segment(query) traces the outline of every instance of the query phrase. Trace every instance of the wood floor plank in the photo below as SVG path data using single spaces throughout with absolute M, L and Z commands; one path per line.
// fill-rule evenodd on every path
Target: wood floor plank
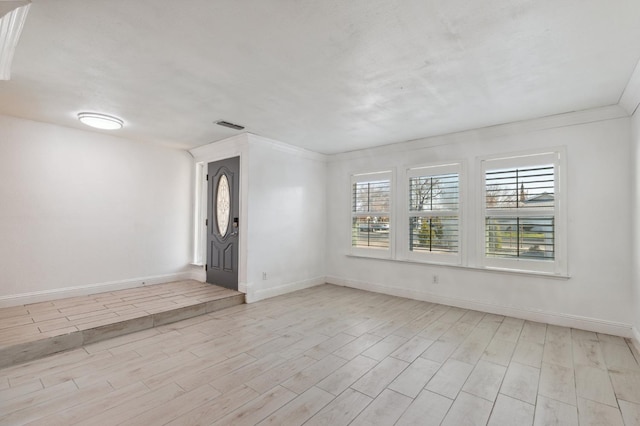
M 27 424 L 30 426 L 66 426 L 75 424 L 83 420 L 97 415 L 115 406 L 122 404 L 131 399 L 137 398 L 144 394 L 148 393 L 149 389 L 141 383 L 137 382 L 127 387 L 103 394 L 94 399 L 77 405 L 73 407 L 67 407 L 53 415 L 43 417 Z
M 381 394 L 358 415 L 350 425 L 354 426 L 377 425 L 383 426 L 387 425 L 391 426 L 395 424 L 398 419 L 412 402 L 412 398 L 406 396 L 388 389 L 385 389 Z
M 153 362 L 147 362 L 136 365 L 135 368 L 123 370 L 107 376 L 109 383 L 116 389 L 126 386 L 134 382 L 143 380 L 150 377 L 172 368 L 174 366 L 189 363 L 199 358 L 189 352 L 184 352 L 173 356 L 161 358 Z
M 43 389 L 44 387 L 40 379 L 35 379 L 30 382 L 26 382 L 17 386 L 12 387 L 8 387 L 0 390 L 0 400 L 4 405 L 15 398 Z
M 270 416 L 257 424 L 260 426 L 272 425 L 277 426 L 294 426 L 301 425 L 314 415 L 321 409 L 334 399 L 334 395 L 315 387 L 312 387 L 279 409 Z
M 544 348 L 543 361 L 548 364 L 554 364 L 569 368 L 573 368 L 573 357 L 571 333 L 569 328 L 554 326 L 548 326 Z
M 111 391 L 112 387 L 105 381 L 103 381 L 81 390 L 74 386 L 69 386 L 64 389 L 58 388 L 56 393 L 46 400 L 35 403 L 31 403 L 27 406 L 19 410 L 14 411 L 10 414 L 0 416 L 0 425 L 15 425 L 27 423 L 41 418 L 50 416 L 65 409 L 67 407 L 73 407 L 82 403 L 100 396 Z
M 245 354 L 240 354 L 235 357 L 227 359 L 221 362 L 216 363 L 202 370 L 191 371 L 186 374 L 177 376 L 174 382 L 187 391 L 189 391 L 220 378 L 224 377 L 228 374 L 236 370 L 244 367 L 254 362 L 255 358 Z
M 574 366 L 582 365 L 594 367 L 603 370 L 607 368 L 600 346 L 600 342 L 589 340 L 573 340 L 573 360 Z
M 363 356 L 358 356 L 344 365 L 333 373 L 320 382 L 317 386 L 322 389 L 327 391 L 335 395 L 339 395 L 377 364 L 376 360 Z
M 134 398 L 130 398 L 125 402 L 100 413 L 81 420 L 75 424 L 84 426 L 97 425 L 113 425 L 127 422 L 131 419 L 147 411 L 160 407 L 176 398 L 186 392 L 174 383 L 165 387 L 145 393 Z
M 142 382 L 151 389 L 156 389 L 183 378 L 194 374 L 228 360 L 229 359 L 221 355 L 216 357 L 200 358 L 196 357 L 196 359 L 185 363 L 175 364 L 153 375 L 148 376 L 142 379 Z
M 473 365 L 452 359 L 448 359 L 429 382 L 425 388 L 426 389 L 452 399 L 455 399 L 473 369 Z
M 248 386 L 260 393 L 264 393 L 275 386 L 280 384 L 304 369 L 317 362 L 315 359 L 307 356 L 302 356 L 296 359 L 284 362 L 278 366 L 256 376 L 245 382 L 247 386 Z
M 463 392 L 456 398 L 442 423 L 443 426 L 476 425 L 482 425 L 486 424 L 489 418 L 493 405 L 492 403 L 484 399 Z
M 412 362 L 418 358 L 428 347 L 434 343 L 434 341 L 420 336 L 414 336 L 390 355 L 396 358 L 408 362 Z
M 355 337 L 344 333 L 341 333 L 329 339 L 328 339 L 317 345 L 305 352 L 305 355 L 312 357 L 316 359 L 321 359 L 333 352 L 341 348 L 347 344 L 355 340 Z
M 207 404 L 216 399 L 221 393 L 208 385 L 204 385 L 189 392 L 186 392 L 163 404 L 127 420 L 127 423 L 134 425 L 155 425 L 164 424 L 177 418 L 189 412 L 194 409 Z
M 324 426 L 328 425 L 337 426 L 345 426 L 351 423 L 352 420 L 357 417 L 364 408 L 371 403 L 373 399 L 352 389 L 347 389 L 304 424 L 307 426 Z
M 365 356 L 373 359 L 379 361 L 383 360 L 385 358 L 395 351 L 409 340 L 407 338 L 394 335 L 389 335 L 362 353 Z
M 503 395 L 498 395 L 487 426 L 505 426 L 509 425 L 528 426 L 533 425 L 535 409 L 535 406 L 519 400 Z
M 578 416 L 577 407 L 572 405 L 563 403 L 540 395 L 538 399 L 535 412 L 534 425 L 537 426 L 553 425 L 560 426 L 578 426 Z
M 425 386 L 433 376 L 440 368 L 441 364 L 422 358 L 418 358 L 413 362 L 387 387 L 390 389 L 410 397 L 415 398 Z
M 311 388 L 348 362 L 341 358 L 329 354 L 328 356 L 318 361 L 306 368 L 298 372 L 281 384 L 285 387 L 299 394 L 301 394 Z
M 520 336 L 520 334 L 524 325 L 524 321 L 522 320 L 507 317 L 503 321 L 499 328 L 496 332 L 495 337 L 504 340 L 513 342 L 517 342 Z
M 506 366 L 508 366 L 511 361 L 512 355 L 516 346 L 516 342 L 511 342 L 499 339 L 494 337 L 485 350 L 481 358 L 483 360 Z
M 624 422 L 620 411 L 617 406 L 615 408 L 611 406 L 579 397 L 578 400 L 578 411 L 580 424 L 589 425 L 624 426 Z
M 203 425 L 201 426 L 209 425 L 213 422 L 233 412 L 259 396 L 259 394 L 246 386 L 239 386 L 233 390 L 210 401 L 210 403 L 201 405 L 184 414 L 180 415 L 173 420 L 167 423 L 166 426 Z
M 17 396 L 7 401 L 3 401 L 0 407 L 0 419 L 4 419 L 13 416 L 15 422 L 16 417 L 14 414 L 30 407 L 36 407 L 62 394 L 73 392 L 77 391 L 77 387 L 73 381 L 68 381 L 51 387 L 42 389 L 38 392 L 32 392 Z M 5 421 L 5 424 L 12 424 L 8 421 Z
M 608 372 L 591 366 L 577 365 L 575 371 L 576 395 L 580 397 L 593 401 L 609 405 L 618 409 L 618 404 L 610 379 Z
M 217 389 L 223 393 L 226 393 L 235 388 L 248 382 L 258 375 L 263 374 L 271 369 L 276 368 L 286 362 L 287 360 L 276 355 L 274 355 L 255 360 L 225 375 L 210 382 L 211 386 Z
M 423 390 L 413 401 L 396 423 L 397 426 L 410 426 L 414 425 L 429 426 L 436 426 L 440 425 L 450 408 L 453 400 L 427 390 Z
M 338 349 L 333 352 L 334 355 L 338 356 L 347 360 L 351 360 L 357 356 L 361 354 L 372 346 L 379 342 L 382 338 L 373 334 L 365 333 Z
M 504 425 L 640 424 L 640 364 L 624 338 L 591 332 L 329 285 L 324 285 L 246 305 L 241 305 L 95 343 L 77 349 L 0 370 L 0 424 L 27 424 L 43 426 L 139 424 L 199 425 L 222 424 L 335 425 L 348 424 L 443 425 L 473 424 Z M 207 285 L 186 281 L 170 286 L 142 288 L 46 303 L 13 310 L 19 318 L 0 331 L 0 348 L 3 336 L 19 341 L 32 338 L 34 332 L 21 322 L 32 317 L 34 327 L 59 324 L 61 318 L 94 322 L 107 312 L 116 312 L 118 316 L 135 318 L 143 311 L 133 305 L 150 302 L 150 312 L 168 306 L 185 306 L 189 297 L 216 301 L 219 291 L 208 293 Z M 98 302 L 104 309 L 93 311 L 88 308 Z M 0 308 L 0 318 L 9 318 Z
M 619 405 L 624 421 L 626 425 L 640 425 L 640 404 L 636 404 L 632 403 L 622 400 L 618 400 Z
M 391 357 L 387 357 L 370 370 L 350 387 L 373 398 L 377 397 L 399 374 L 406 369 L 409 363 Z
M 277 386 L 268 392 L 263 394 L 227 415 L 212 424 L 212 426 L 226 426 L 230 425 L 239 426 L 253 426 L 270 415 L 290 401 L 294 399 L 297 395 L 281 386 Z
M 472 395 L 480 397 L 492 402 L 495 401 L 507 369 L 506 367 L 485 361 L 480 361 L 474 368 L 464 385 L 462 390 Z
M 544 345 L 540 343 L 533 342 L 525 340 L 520 340 L 516 346 L 513 354 L 512 361 L 538 368 L 541 367 L 543 355 Z
M 93 373 L 99 364 L 103 368 L 106 363 L 113 362 L 116 357 L 106 351 L 104 352 L 90 355 L 81 361 L 65 369 L 61 369 L 57 371 L 42 374 L 40 378 L 41 383 L 46 387 L 50 386 L 70 380 L 76 379 L 88 374 Z
M 73 367 L 77 363 L 81 362 L 89 357 L 88 353 L 82 349 L 77 349 L 60 354 L 57 354 L 41 359 L 22 364 L 9 367 L 2 370 L 4 375 L 8 378 L 11 385 L 14 386 L 40 378 L 44 375 L 52 374 L 58 371 L 63 371 Z
M 572 405 L 576 405 L 576 394 L 574 370 L 560 365 L 543 363 L 541 371 L 539 387 L 539 394 Z
M 614 390 L 617 398 L 626 401 L 640 404 L 640 372 L 632 371 L 624 371 L 610 370 L 609 373 Z
M 540 376 L 540 369 L 533 367 L 524 365 L 514 362 L 509 365 L 500 389 L 500 393 L 531 404 L 535 404 L 538 391 L 538 387 Z

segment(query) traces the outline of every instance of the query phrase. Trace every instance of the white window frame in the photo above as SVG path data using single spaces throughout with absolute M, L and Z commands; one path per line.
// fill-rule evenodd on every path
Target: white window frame
M 197 163 L 195 166 L 195 180 L 194 184 L 195 192 L 194 196 L 193 239 L 193 255 L 192 264 L 200 266 L 205 265 L 206 249 L 206 231 L 203 233 L 203 226 L 206 216 L 206 203 L 207 197 L 205 163 Z
M 568 275 L 567 260 L 567 230 L 566 207 L 567 188 L 565 175 L 566 171 L 566 152 L 563 147 L 551 150 L 481 158 L 479 170 L 481 175 L 479 181 L 481 185 L 478 220 L 478 250 L 481 266 L 485 268 L 560 275 Z M 541 260 L 521 258 L 498 258 L 486 256 L 486 216 L 531 217 L 549 216 L 551 211 L 554 218 L 554 260 Z M 486 170 L 517 168 L 539 166 L 546 164 L 554 164 L 554 205 L 553 210 L 546 208 L 535 209 L 531 208 L 510 212 L 499 209 L 488 210 L 486 204 Z
M 407 169 L 405 173 L 404 186 L 405 196 L 403 212 L 403 222 L 404 231 L 400 234 L 404 237 L 402 242 L 406 257 L 408 260 L 432 263 L 449 264 L 460 265 L 462 261 L 464 226 L 463 225 L 463 169 L 461 163 L 449 163 L 447 164 L 439 164 L 415 166 Z M 411 237 L 410 232 L 410 218 L 414 216 L 428 217 L 445 216 L 457 216 L 458 220 L 458 238 L 457 245 L 458 249 L 456 253 L 421 252 L 417 251 L 412 251 L 409 246 Z M 439 176 L 449 174 L 458 174 L 458 208 L 455 210 L 440 210 L 416 212 L 410 210 L 410 179 L 416 177 Z
M 395 227 L 394 216 L 395 202 L 394 195 L 395 175 L 394 170 L 388 170 L 384 171 L 353 174 L 352 173 L 349 188 L 349 207 L 350 215 L 348 236 L 349 234 L 349 254 L 356 256 L 391 259 L 395 251 Z M 381 180 L 389 180 L 389 211 L 382 213 L 389 216 L 389 247 L 385 248 L 375 247 L 359 247 L 353 246 L 353 219 L 364 214 L 353 212 L 353 185 L 357 183 L 379 181 Z

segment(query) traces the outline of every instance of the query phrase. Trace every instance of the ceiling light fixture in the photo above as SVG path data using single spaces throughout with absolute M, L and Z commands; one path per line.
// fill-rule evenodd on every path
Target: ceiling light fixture
M 25 22 L 28 11 L 30 7 L 30 1 L 8 1 L 0 3 L 0 80 L 10 80 L 10 75 L 11 65 L 17 44 Z
M 106 130 L 114 130 L 121 129 L 124 123 L 121 119 L 109 115 L 98 113 L 86 112 L 82 112 L 78 114 L 78 118 L 82 123 L 95 128 Z

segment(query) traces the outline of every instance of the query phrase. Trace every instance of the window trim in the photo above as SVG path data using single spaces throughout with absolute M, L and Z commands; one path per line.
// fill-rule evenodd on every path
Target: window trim
M 477 257 L 479 266 L 487 269 L 508 270 L 564 276 L 568 276 L 567 257 L 567 223 L 566 200 L 567 195 L 566 166 L 566 149 L 562 147 L 546 150 L 541 150 L 491 156 L 479 158 L 479 197 L 477 215 L 478 225 L 477 244 Z M 554 261 L 519 258 L 494 258 L 486 255 L 486 216 L 532 217 L 549 216 L 550 209 L 541 208 L 539 209 L 531 208 L 523 211 L 510 213 L 500 209 L 486 209 L 486 171 L 504 168 L 518 168 L 554 164 L 554 206 L 553 210 L 554 226 Z
M 388 169 L 380 171 L 359 173 L 354 173 L 350 175 L 349 193 L 349 219 L 347 236 L 349 234 L 349 254 L 353 256 L 389 259 L 393 259 L 395 252 L 395 245 L 396 225 L 394 220 L 395 200 L 395 169 Z M 353 210 L 353 185 L 357 183 L 376 181 L 374 180 L 389 180 L 389 209 L 388 213 L 389 219 L 389 248 L 369 247 L 359 247 L 353 246 L 352 234 L 353 230 L 353 219 L 358 215 Z
M 463 256 L 464 246 L 464 234 L 465 230 L 463 217 L 464 209 L 464 179 L 463 166 L 461 162 L 447 163 L 425 164 L 409 167 L 405 170 L 403 183 L 405 196 L 403 210 L 403 231 L 398 234 L 402 236 L 402 244 L 405 260 L 427 263 L 440 264 L 461 265 Z M 456 213 L 458 220 L 458 249 L 456 253 L 418 252 L 410 250 L 410 218 L 415 215 L 410 208 L 411 192 L 410 185 L 410 179 L 414 177 L 446 175 L 445 174 L 458 174 L 458 207 Z M 421 214 L 421 216 L 441 216 L 430 212 L 427 214 Z M 443 210 L 443 215 L 451 210 Z

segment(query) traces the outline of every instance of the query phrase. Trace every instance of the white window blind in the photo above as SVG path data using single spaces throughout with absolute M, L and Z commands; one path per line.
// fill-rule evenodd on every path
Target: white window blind
M 558 153 L 550 153 L 485 161 L 483 169 L 484 179 L 484 212 L 483 219 L 485 263 L 489 266 L 493 266 L 552 272 L 558 270 L 554 266 L 557 260 L 558 220 L 559 211 L 558 194 Z
M 428 260 L 451 262 L 457 262 L 460 249 L 460 235 L 461 231 L 459 214 L 460 202 L 460 164 L 453 164 L 410 169 L 407 171 L 409 195 L 408 200 L 408 249 L 410 258 Z

